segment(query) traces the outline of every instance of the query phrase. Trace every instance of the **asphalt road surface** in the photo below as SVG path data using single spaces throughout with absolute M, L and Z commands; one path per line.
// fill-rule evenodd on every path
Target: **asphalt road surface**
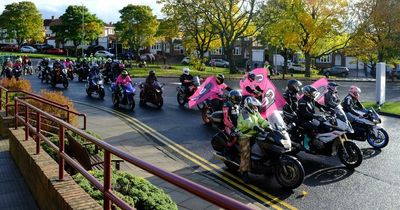
M 303 184 L 298 188 L 292 191 L 282 190 L 272 177 L 265 178 L 252 175 L 252 184 L 259 187 L 269 194 L 274 196 L 298 209 L 400 209 L 400 157 L 398 152 L 399 144 L 399 132 L 395 132 L 400 128 L 399 119 L 384 117 L 382 125 L 390 134 L 390 141 L 388 146 L 381 150 L 373 150 L 366 142 L 357 142 L 364 155 L 364 160 L 360 167 L 353 170 L 346 169 L 336 157 L 313 156 L 308 154 L 301 153 L 297 156 L 305 168 L 306 176 Z M 156 130 L 173 141 L 209 161 L 213 163 L 220 164 L 218 160 L 213 159 L 212 155 L 213 151 L 209 141 L 216 132 L 214 128 L 203 125 L 199 110 L 180 107 L 177 103 L 176 96 L 177 79 L 169 78 L 159 78 L 160 82 L 166 83 L 164 90 L 164 105 L 161 110 L 148 106 L 141 107 L 137 106 L 132 113 L 121 108 L 120 111 L 130 115 Z M 36 76 L 29 76 L 34 90 L 46 89 L 63 91 L 65 95 L 74 100 L 92 104 L 101 107 L 112 108 L 111 94 L 106 85 L 106 96 L 104 100 L 86 96 L 83 82 L 72 81 L 69 88 L 64 90 L 60 84 L 54 89 L 49 85 L 40 83 Z M 375 82 L 340 82 L 339 92 L 342 98 L 347 94 L 345 90 L 351 85 L 356 84 L 362 89 L 362 100 L 369 101 L 374 101 Z M 389 83 L 387 86 L 386 99 L 400 101 L 400 83 Z M 285 85 L 285 81 L 273 81 L 281 91 Z M 228 81 L 234 87 L 238 87 L 237 81 Z M 134 78 L 134 82 L 144 80 L 139 78 Z M 188 160 L 193 167 L 198 166 Z M 138 105 L 138 96 L 134 96 Z

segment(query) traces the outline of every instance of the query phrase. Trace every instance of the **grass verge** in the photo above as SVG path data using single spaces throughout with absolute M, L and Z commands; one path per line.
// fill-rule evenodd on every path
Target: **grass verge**
M 381 106 L 380 111 L 383 112 L 393 114 L 400 115 L 400 102 L 386 102 Z M 373 102 L 363 102 L 363 104 L 366 108 L 373 107 L 374 109 L 378 109 L 378 106 Z

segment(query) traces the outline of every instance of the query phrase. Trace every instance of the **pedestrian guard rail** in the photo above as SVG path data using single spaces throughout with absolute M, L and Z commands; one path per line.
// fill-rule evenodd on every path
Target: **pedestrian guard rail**
M 66 163 L 83 175 L 87 179 L 98 189 L 103 193 L 103 208 L 109 210 L 114 204 L 122 209 L 134 209 L 121 199 L 113 192 L 111 184 L 112 174 L 112 166 L 111 159 L 112 155 L 122 159 L 129 163 L 134 165 L 173 184 L 210 202 L 225 209 L 239 209 L 246 210 L 252 208 L 238 201 L 207 188 L 182 177 L 166 171 L 124 152 L 109 144 L 100 140 L 81 129 L 77 128 L 70 124 L 34 106 L 28 102 L 17 97 L 14 99 L 15 121 L 15 130 L 21 124 L 25 130 L 25 140 L 28 140 L 30 136 L 36 141 L 36 153 L 39 154 L 41 149 L 40 146 L 42 140 L 52 148 L 52 149 L 58 153 L 59 175 L 59 180 L 64 180 L 64 169 Z M 100 182 L 71 157 L 65 151 L 65 141 L 64 139 L 66 131 L 72 132 L 77 135 L 94 144 L 104 151 L 104 183 Z M 59 145 L 55 145 L 42 133 L 41 126 L 41 122 L 43 118 L 50 120 L 59 126 L 58 132 Z M 35 126 L 31 124 L 32 116 L 36 122 Z M 20 112 L 19 106 L 24 106 L 24 112 Z M 35 115 L 31 115 L 28 113 L 35 113 Z

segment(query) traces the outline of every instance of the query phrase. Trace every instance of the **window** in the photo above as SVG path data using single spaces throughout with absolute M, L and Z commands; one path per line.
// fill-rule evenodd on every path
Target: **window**
M 241 48 L 239 47 L 235 47 L 233 51 L 233 55 L 241 55 Z
M 222 48 L 217 48 L 219 49 L 215 49 L 211 50 L 211 54 L 214 55 L 222 55 L 223 53 L 223 52 Z
M 182 49 L 182 45 L 180 44 L 175 44 L 174 46 L 174 50 L 177 50 L 178 51 Z
M 322 55 L 319 59 L 318 57 L 318 62 L 321 63 L 331 63 L 331 55 L 327 55 L 323 56 Z

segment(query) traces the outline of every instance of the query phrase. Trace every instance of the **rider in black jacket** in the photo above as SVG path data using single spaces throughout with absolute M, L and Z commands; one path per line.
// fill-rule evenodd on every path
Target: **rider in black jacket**
M 298 111 L 298 102 L 297 95 L 301 88 L 302 84 L 301 82 L 295 79 L 292 79 L 287 82 L 287 88 L 283 96 L 287 103 L 283 108 L 284 111 L 292 113 Z
M 180 79 L 181 84 L 184 89 L 186 95 L 189 97 L 192 93 L 190 93 L 189 88 L 192 84 L 193 86 L 193 77 L 190 73 L 190 72 L 189 68 L 183 68 L 183 72 L 179 79 Z
M 349 92 L 349 93 L 344 99 L 342 103 L 343 109 L 347 116 L 350 122 L 353 122 L 355 118 L 362 117 L 362 114 L 360 114 L 355 110 L 363 110 L 365 109 L 363 105 L 359 102 L 360 92 L 361 94 L 361 89 L 356 86 L 351 86 Z
M 334 109 L 340 104 L 340 100 L 338 95 L 337 92 L 337 86 L 340 86 L 336 83 L 334 82 L 329 82 L 327 87 L 328 91 L 328 92 L 325 93 L 324 98 L 325 106 L 333 110 Z

